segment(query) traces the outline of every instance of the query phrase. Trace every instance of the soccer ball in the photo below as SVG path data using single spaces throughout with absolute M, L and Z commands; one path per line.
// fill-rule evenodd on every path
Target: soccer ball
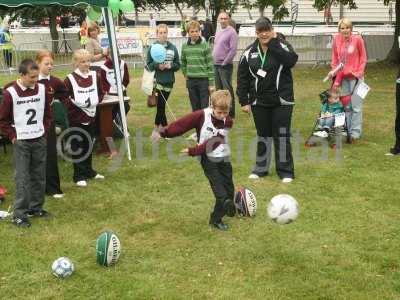
M 243 216 L 247 216 L 251 217 L 255 216 L 257 208 L 257 203 L 256 198 L 253 192 L 246 188 L 242 187 L 237 191 L 237 192 L 235 196 L 234 203 L 239 215 Z
M 96 255 L 97 263 L 103 266 L 110 266 L 114 264 L 118 261 L 121 251 L 121 246 L 120 241 L 116 234 L 111 231 L 106 231 L 101 233 L 98 238 L 96 242 Z
M 287 194 L 280 194 L 273 197 L 267 207 L 267 213 L 270 218 L 274 221 L 279 224 L 285 224 L 289 223 L 293 221 L 298 217 L 299 211 L 299 205 L 295 198 Z
M 74 265 L 70 259 L 66 257 L 60 257 L 53 262 L 52 267 L 52 271 L 53 275 L 59 278 L 66 278 L 70 276 L 71 276 L 74 271 Z

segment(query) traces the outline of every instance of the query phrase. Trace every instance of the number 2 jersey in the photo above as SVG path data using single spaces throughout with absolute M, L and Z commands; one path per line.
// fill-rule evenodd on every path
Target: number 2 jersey
M 18 80 L 7 85 L 6 86 L 3 91 L 3 101 L 0 105 L 0 129 L 1 133 L 7 136 L 11 141 L 15 138 L 18 140 L 35 140 L 47 134 L 49 128 L 52 121 L 52 113 L 50 104 L 52 100 L 52 96 L 48 94 L 44 85 L 39 83 L 35 84 L 34 88 L 28 88 L 22 85 Z

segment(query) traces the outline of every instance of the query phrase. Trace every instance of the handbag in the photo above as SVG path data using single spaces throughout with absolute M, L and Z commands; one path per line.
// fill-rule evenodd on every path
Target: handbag
M 149 96 L 152 95 L 154 86 L 154 81 L 155 71 L 150 71 L 145 67 L 143 72 L 142 83 L 141 88 L 144 93 Z
M 148 96 L 147 101 L 147 106 L 149 107 L 153 107 L 157 106 L 157 96 L 154 90 L 151 95 Z

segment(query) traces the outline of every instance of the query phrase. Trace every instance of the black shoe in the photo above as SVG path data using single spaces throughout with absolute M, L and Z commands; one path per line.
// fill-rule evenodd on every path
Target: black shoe
M 235 205 L 234 204 L 232 200 L 228 199 L 226 199 L 223 204 L 225 213 L 228 217 L 234 217 L 236 213 Z
M 20 217 L 15 217 L 12 219 L 12 223 L 18 227 L 25 227 L 27 228 L 31 226 L 31 224 L 28 219 L 23 217 L 19 218 Z
M 400 153 L 400 148 L 399 148 L 394 147 L 390 149 L 390 153 L 393 155 L 399 155 Z
M 211 225 L 216 228 L 223 231 L 227 231 L 228 229 L 228 225 L 223 223 L 222 221 L 218 222 L 213 222 Z
M 27 212 L 27 216 L 29 217 L 33 217 L 48 218 L 52 216 L 51 213 L 50 213 L 45 210 L 31 210 Z

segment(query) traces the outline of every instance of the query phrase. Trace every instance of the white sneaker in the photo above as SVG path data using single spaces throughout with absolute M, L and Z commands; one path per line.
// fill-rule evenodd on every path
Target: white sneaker
M 323 131 L 317 131 L 312 134 L 315 136 L 317 136 L 322 138 L 326 138 L 328 137 L 328 133 L 326 131 L 322 130 Z
M 93 178 L 96 179 L 105 179 L 105 177 L 103 175 L 99 174 L 98 174 Z
M 197 133 L 194 133 L 192 134 L 185 139 L 187 140 L 192 140 L 197 142 Z
M 248 178 L 251 179 L 259 179 L 260 178 L 259 175 L 253 173 L 251 174 L 250 174 Z
M 282 183 L 291 183 L 293 180 L 293 178 L 283 178 L 282 181 Z
M 59 199 L 64 197 L 64 194 L 53 194 L 53 196 L 52 194 L 53 198 Z
M 80 187 L 86 187 L 87 186 L 87 182 L 85 180 L 81 180 L 81 181 L 76 182 L 76 185 Z

